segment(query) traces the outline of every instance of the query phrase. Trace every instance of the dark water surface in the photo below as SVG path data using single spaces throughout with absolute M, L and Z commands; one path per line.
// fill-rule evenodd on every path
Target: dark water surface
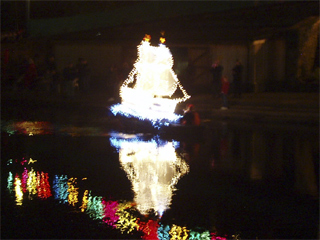
M 319 238 L 319 197 L 319 139 L 318 128 L 300 125 L 284 126 L 267 124 L 263 126 L 220 122 L 207 124 L 204 135 L 199 139 L 195 137 L 174 139 L 148 134 L 125 134 L 112 132 L 100 125 L 67 124 L 61 125 L 43 121 L 2 121 L 1 187 L 2 191 L 1 238 L 27 238 L 118 239 L 313 239 Z

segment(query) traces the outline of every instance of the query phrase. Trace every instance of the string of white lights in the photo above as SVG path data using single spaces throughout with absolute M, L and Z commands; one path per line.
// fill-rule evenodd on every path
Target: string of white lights
M 121 106 L 112 106 L 111 110 L 115 115 L 119 113 L 126 116 L 133 116 L 142 119 L 149 119 L 155 122 L 158 120 L 166 119 L 170 121 L 175 121 L 181 117 L 174 113 L 177 104 L 185 101 L 191 97 L 183 87 L 173 69 L 173 58 L 169 49 L 162 43 L 157 46 L 151 46 L 149 41 L 151 37 L 147 35 L 137 48 L 138 52 L 138 56 L 133 68 L 120 88 Z M 176 98 L 171 98 L 178 88 L 182 93 L 184 97 Z M 131 84 L 134 86 L 129 86 Z

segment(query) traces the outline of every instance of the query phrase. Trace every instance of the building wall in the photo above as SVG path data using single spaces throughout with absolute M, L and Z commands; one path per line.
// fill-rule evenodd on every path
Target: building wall
M 228 44 L 229 45 L 183 46 L 175 46 L 170 49 L 172 53 L 174 61 L 174 69 L 183 86 L 193 91 L 210 92 L 212 76 L 210 70 L 212 63 L 217 59 L 219 59 L 224 68 L 223 74 L 232 82 L 232 70 L 237 58 L 241 61 L 244 67 L 243 80 L 244 85 L 251 83 L 248 77 L 248 48 L 246 45 Z M 137 56 L 137 49 L 114 44 L 101 44 L 93 42 L 76 43 L 68 42 L 57 42 L 54 46 L 54 52 L 56 59 L 58 70 L 62 72 L 63 68 L 70 62 L 77 63 L 79 57 L 86 58 L 92 70 L 92 81 L 98 85 L 104 81 L 108 81 L 109 68 L 115 63 L 120 69 L 123 62 L 128 62 L 131 69 Z
M 248 75 L 247 71 L 248 67 L 248 47 L 244 44 L 215 44 L 217 45 L 197 46 L 193 46 L 187 47 L 188 51 L 188 67 L 186 68 L 187 76 L 186 80 L 190 89 L 197 89 L 194 91 L 209 93 L 212 91 L 211 87 L 212 79 L 212 75 L 210 69 L 215 60 L 219 60 L 224 69 L 222 74 L 227 77 L 232 84 L 232 69 L 235 65 L 237 58 L 241 61 L 244 67 L 243 76 L 243 82 L 244 86 L 249 83 Z M 185 79 L 180 79 L 183 81 Z
M 263 92 L 271 90 L 275 90 L 278 86 L 282 86 L 285 81 L 286 73 L 286 52 L 285 41 L 280 39 L 273 40 L 263 39 L 253 41 L 250 47 L 249 53 L 250 59 L 248 63 L 249 75 L 248 79 L 252 83 L 254 88 L 254 92 Z
M 80 57 L 87 60 L 91 70 L 91 78 L 93 87 L 106 86 L 111 85 L 107 82 L 110 81 L 109 76 L 110 67 L 115 64 L 115 65 L 119 65 L 121 58 L 122 50 L 120 45 L 110 44 L 104 44 L 93 42 L 92 43 L 88 42 L 83 43 L 79 42 L 75 43 L 71 42 L 61 42 L 55 44 L 54 49 L 54 54 L 56 59 L 58 71 L 62 72 L 64 68 L 67 64 L 71 62 L 77 64 Z
M 213 45 L 209 48 L 211 48 L 211 62 L 210 66 L 214 61 L 218 59 L 223 67 L 224 67 L 223 73 L 229 80 L 232 84 L 233 79 L 232 78 L 232 69 L 235 65 L 237 59 L 239 59 L 241 63 L 242 63 L 244 67 L 243 78 L 243 82 L 244 84 L 248 82 L 250 80 L 247 78 L 248 56 L 248 46 L 244 45 L 236 44 L 226 44 L 222 45 Z

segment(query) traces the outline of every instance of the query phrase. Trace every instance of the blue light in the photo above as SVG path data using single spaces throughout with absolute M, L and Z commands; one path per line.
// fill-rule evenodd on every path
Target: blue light
M 163 125 L 167 126 L 171 123 L 177 123 L 182 116 L 173 113 L 171 114 L 163 114 L 163 112 L 159 112 L 151 110 L 137 111 L 140 109 L 134 109 L 127 106 L 123 104 L 115 104 L 110 107 L 110 110 L 115 116 L 119 114 L 125 117 L 130 118 L 136 118 L 143 121 L 146 120 L 150 121 L 153 126 L 158 129 Z

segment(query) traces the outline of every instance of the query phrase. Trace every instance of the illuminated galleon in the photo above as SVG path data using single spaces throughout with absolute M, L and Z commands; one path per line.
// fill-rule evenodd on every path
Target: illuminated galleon
M 173 60 L 171 52 L 164 44 L 164 37 L 160 38 L 160 42 L 159 46 L 150 46 L 150 36 L 146 35 L 142 42 L 138 47 L 138 57 L 131 72 L 129 73 L 128 77 L 123 83 L 120 89 L 121 104 L 116 105 L 111 108 L 111 110 L 114 114 L 121 113 L 127 116 L 133 116 L 142 119 L 148 119 L 152 121 L 157 121 L 165 119 L 170 121 L 175 121 L 181 117 L 174 113 L 177 104 L 186 100 L 190 97 L 182 86 L 172 68 L 173 66 Z M 178 88 L 179 88 L 183 96 L 178 98 L 174 98 L 172 97 Z

